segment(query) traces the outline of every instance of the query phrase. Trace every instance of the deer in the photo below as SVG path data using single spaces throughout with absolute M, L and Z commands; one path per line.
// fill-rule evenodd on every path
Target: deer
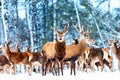
M 54 42 L 47 42 L 42 48 L 42 54 L 48 58 L 46 59 L 48 59 L 46 63 L 42 65 L 45 65 L 45 67 L 44 71 L 43 71 L 46 76 L 46 71 L 48 70 L 46 70 L 48 66 L 48 64 L 49 66 L 52 61 L 53 63 L 52 62 L 53 67 L 57 62 L 58 66 L 58 75 L 60 75 L 60 71 L 61 69 L 61 73 L 63 76 L 63 72 L 62 63 L 63 65 L 62 61 L 66 53 L 66 51 L 65 53 L 66 47 L 65 36 L 68 31 L 69 25 L 67 27 L 66 25 L 62 31 L 59 31 L 56 27 L 56 31 L 55 29 L 57 35 L 56 36 L 56 41 Z
M 92 71 L 94 71 L 94 65 L 96 65 L 98 70 L 99 70 L 99 66 L 102 66 L 102 72 L 104 68 L 104 65 L 107 65 L 110 69 L 111 71 L 112 63 L 112 56 L 109 55 L 109 50 L 106 48 L 92 48 L 88 47 L 85 52 L 85 58 L 86 64 L 86 68 L 88 68 L 88 64 L 89 64 Z
M 47 61 L 45 60 L 47 60 L 45 56 L 44 58 L 41 54 L 41 52 L 32 52 L 30 51 L 30 47 L 26 47 L 25 52 L 29 53 L 30 56 L 31 54 L 31 58 L 30 61 L 29 59 L 30 63 L 31 68 L 30 66 L 31 70 L 32 71 L 33 71 L 33 67 L 36 66 L 35 70 L 38 74 L 38 68 L 40 65 L 41 67 L 43 63 Z
M 70 61 L 70 66 L 71 70 L 70 68 L 70 73 L 72 76 L 72 71 L 74 71 L 74 75 L 76 75 L 75 64 L 75 62 L 80 56 L 82 59 L 81 58 L 82 62 L 84 61 L 84 53 L 87 47 L 87 44 L 92 43 L 88 41 L 90 40 L 88 33 L 89 35 L 89 33 L 87 30 L 85 33 L 84 28 L 84 27 L 81 28 L 76 25 L 74 26 L 78 31 L 80 35 L 81 33 L 81 38 L 79 43 L 78 44 L 68 45 L 66 47 L 66 54 L 63 60 L 64 62 L 69 61 Z M 82 64 L 83 66 L 83 62 Z
M 11 52 L 9 47 L 10 43 L 11 42 L 5 42 L 4 48 L 3 46 L 1 49 L 1 51 L 2 49 L 6 57 L 9 61 L 13 68 L 13 74 L 16 75 L 16 65 L 19 64 L 29 65 L 29 57 L 27 53 L 23 52 Z M 30 75 L 29 72 L 28 74 Z
M 11 65 L 9 61 L 8 60 L 5 55 L 0 55 L 0 59 L 1 65 L 3 67 L 1 67 L 4 73 L 6 71 L 8 73 L 10 73 Z M 20 52 L 20 48 L 19 50 L 18 45 L 17 43 L 14 47 L 15 48 L 10 49 L 10 51 L 15 52 Z M 9 70 L 9 71 L 8 72 L 8 70 Z
M 72 36 L 72 41 L 71 45 L 78 44 L 79 44 L 79 40 L 77 38 L 73 38 Z M 68 69 L 69 67 L 70 62 L 66 61 L 68 62 L 64 62 L 63 65 L 67 67 Z M 79 64 L 79 63 L 78 62 L 78 64 Z
M 113 58 L 109 53 L 109 49 L 107 48 L 102 48 L 103 54 L 104 52 L 103 59 L 103 63 L 104 65 L 102 66 L 107 65 L 109 68 L 111 72 L 112 70 L 112 66 Z
M 120 72 L 120 47 L 117 47 L 117 45 L 118 41 L 114 39 L 110 40 L 108 40 L 109 46 L 110 44 L 110 49 L 112 53 L 118 61 L 118 66 Z

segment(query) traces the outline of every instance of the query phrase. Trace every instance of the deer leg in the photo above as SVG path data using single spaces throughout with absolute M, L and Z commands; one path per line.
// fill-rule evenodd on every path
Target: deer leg
M 118 66 L 120 72 L 120 61 L 118 61 Z
M 56 71 L 55 68 L 55 62 L 51 62 L 50 69 L 50 73 L 51 71 L 54 76 L 54 72 L 56 76 L 57 74 L 58 73 L 54 71 Z
M 76 70 L 75 66 L 76 68 L 75 61 L 73 61 L 73 63 L 74 75 L 76 75 L 76 71 L 75 68 Z
M 81 71 L 84 71 L 84 61 L 82 59 L 81 64 Z
M 88 64 L 90 63 L 85 62 L 85 66 L 86 70 L 84 71 L 88 72 L 88 69 L 89 65 Z
M 54 62 L 52 62 L 50 63 L 50 67 L 49 71 L 52 72 L 53 76 L 54 75 L 54 71 L 53 70 L 54 66 Z
M 13 64 L 13 74 L 16 75 L 16 64 Z
M 39 66 L 37 64 L 36 67 L 36 72 L 38 73 Z
M 102 71 L 101 69 L 102 72 L 104 68 L 103 60 L 100 60 L 100 63 L 102 67 Z
M 60 64 L 57 60 L 58 71 L 58 75 L 60 75 Z
M 101 65 L 100 62 L 96 62 L 95 64 L 97 68 L 97 70 L 98 72 Z
M 25 74 L 27 72 L 27 68 L 26 65 L 23 65 L 25 70 Z
M 98 72 L 100 67 L 100 66 L 98 64 L 97 69 Z
M 52 60 L 48 60 L 46 64 L 45 65 L 45 74 L 44 74 L 45 76 L 49 65 L 51 61 Z
M 72 75 L 72 72 L 74 68 L 74 62 L 72 60 L 70 65 L 72 66 L 70 66 L 71 70 L 70 75 Z
M 55 66 L 56 64 L 56 62 L 55 61 L 53 68 L 56 76 L 58 72 L 57 71 Z
M 79 59 L 77 62 L 77 69 L 79 69 L 80 65 Z
M 44 75 L 45 70 L 44 66 L 45 67 L 44 61 L 42 64 L 42 75 Z
M 20 64 L 20 74 L 22 72 L 21 69 L 22 69 Z
M 95 62 L 93 61 L 92 60 L 90 64 L 91 68 L 91 72 L 92 70 L 94 73 L 94 68 Z
M 61 71 L 62 76 L 63 74 L 63 63 L 64 62 L 60 61 Z
M 28 64 L 28 73 L 31 77 L 32 69 L 32 64 Z

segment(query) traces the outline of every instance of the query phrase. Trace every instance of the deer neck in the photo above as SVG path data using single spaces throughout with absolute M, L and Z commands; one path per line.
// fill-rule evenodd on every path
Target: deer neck
M 117 48 L 116 44 L 111 44 L 110 49 L 113 54 L 116 54 L 117 50 L 116 52 Z
M 57 41 L 55 45 L 55 49 L 57 53 L 56 55 L 59 60 L 62 60 L 66 53 L 65 51 L 66 49 L 66 45 L 65 41 L 61 42 L 59 42 Z
M 11 52 L 9 48 L 7 46 L 6 49 L 4 51 L 5 55 L 9 61 L 10 55 L 11 57 Z
M 84 53 L 87 47 L 88 47 L 85 41 L 85 39 L 81 39 L 78 45 L 80 47 L 78 47 L 80 51 L 80 53 Z

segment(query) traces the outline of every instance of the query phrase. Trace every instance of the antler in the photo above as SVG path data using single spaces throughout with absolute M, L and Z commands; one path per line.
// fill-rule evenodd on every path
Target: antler
M 81 26 L 78 26 L 77 22 L 74 26 L 74 23 L 73 25 L 78 32 L 80 33 L 84 32 L 84 26 L 80 27 Z
M 68 32 L 69 24 L 66 24 L 68 25 L 64 27 L 63 32 L 65 33 L 67 30 Z
M 58 27 L 57 25 L 55 29 L 56 31 L 56 32 L 60 33 L 60 31 L 58 31 Z
M 90 33 L 91 31 L 91 30 L 87 28 L 87 29 L 86 33 Z
M 68 31 L 69 25 L 68 23 L 67 27 L 66 25 L 62 31 L 58 31 L 58 27 L 57 26 L 55 30 L 57 31 L 55 32 L 62 33 L 66 33 Z

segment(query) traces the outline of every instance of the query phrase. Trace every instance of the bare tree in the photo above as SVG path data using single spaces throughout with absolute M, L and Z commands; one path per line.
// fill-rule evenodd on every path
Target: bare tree
M 1 0 L 2 6 L 2 10 L 1 8 L 2 12 L 2 21 L 4 29 L 5 41 L 9 40 L 8 39 L 7 30 L 7 26 L 5 22 L 5 16 L 4 18 L 5 13 L 4 4 L 4 0 Z
M 56 20 L 57 16 L 55 15 L 57 14 L 56 11 L 56 5 L 57 7 L 56 2 L 53 2 L 55 0 L 52 0 L 53 7 L 53 14 L 54 12 L 53 17 L 53 40 L 55 40 L 55 29 L 57 21 Z
M 74 5 L 76 12 L 78 22 L 78 26 L 81 26 L 80 21 L 79 15 L 77 7 L 77 0 L 74 0 Z
M 96 26 L 100 37 L 102 42 L 103 47 L 105 47 L 104 41 L 102 35 L 100 31 L 99 26 L 97 22 L 93 11 L 91 11 L 91 14 L 95 23 Z
M 28 26 L 30 33 L 30 41 L 31 51 L 33 51 L 34 47 L 33 32 L 32 29 L 32 20 L 31 22 L 32 18 L 30 15 L 30 11 L 29 13 L 30 9 L 30 5 L 27 1 L 26 3 L 26 14 L 28 25 Z

